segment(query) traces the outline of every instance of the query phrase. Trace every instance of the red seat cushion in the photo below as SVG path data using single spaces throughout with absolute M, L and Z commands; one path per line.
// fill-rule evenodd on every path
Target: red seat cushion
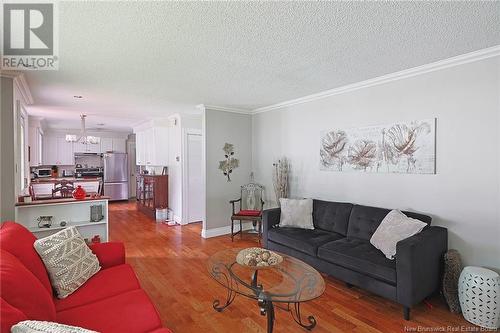
M 42 284 L 18 259 L 8 252 L 0 249 L 0 283 L 1 297 L 8 303 L 26 315 L 26 317 L 32 320 L 37 320 L 54 321 L 56 317 L 55 307 L 52 299 L 52 295 L 46 290 Z
M 133 290 L 140 289 L 140 284 L 131 266 L 126 264 L 116 266 L 101 270 L 93 276 L 78 289 L 66 298 L 62 299 L 54 298 L 55 306 L 58 312 L 79 306 L 91 303 L 129 291 Z
M 25 314 L 18 309 L 14 307 L 7 302 L 2 298 L 0 298 L 0 332 L 10 332 L 12 326 L 16 324 L 21 321 L 27 320 L 28 319 Z
M 141 332 L 147 332 L 152 331 L 161 327 L 161 322 L 158 314 L 154 306 L 144 291 L 140 290 L 134 290 L 109 298 L 93 303 L 63 311 L 57 313 L 57 322 L 69 325 L 73 325 L 82 327 L 104 333 Z
M 259 216 L 261 215 L 261 211 L 259 210 L 242 210 L 237 213 L 234 215 L 245 216 Z
M 33 246 L 36 239 L 34 235 L 30 231 L 20 224 L 13 222 L 4 222 L 0 228 L 0 248 L 10 253 L 14 256 L 35 276 L 36 276 L 49 293 L 52 293 L 52 289 L 46 268 L 38 254 L 35 250 Z

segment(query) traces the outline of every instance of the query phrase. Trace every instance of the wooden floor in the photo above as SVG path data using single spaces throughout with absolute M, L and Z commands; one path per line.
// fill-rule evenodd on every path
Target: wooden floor
M 266 318 L 260 315 L 256 302 L 237 296 L 234 302 L 221 314 L 213 310 L 212 303 L 215 298 L 224 299 L 225 290 L 209 276 L 206 266 L 207 258 L 219 250 L 232 247 L 248 247 L 257 245 L 255 235 L 245 235 L 243 240 L 236 238 L 233 244 L 228 236 L 207 239 L 200 238 L 201 224 L 170 227 L 164 224 L 158 224 L 135 209 L 135 203 L 112 203 L 109 208 L 110 214 L 110 239 L 125 242 L 127 261 L 134 267 L 143 287 L 150 296 L 158 309 L 164 324 L 176 333 L 207 332 L 266 332 Z M 357 288 L 348 289 L 342 282 L 325 276 L 326 290 L 321 297 L 302 306 L 302 315 L 313 314 L 317 320 L 316 333 L 337 332 L 410 332 L 432 327 L 445 329 L 450 327 L 476 330 L 460 316 L 451 314 L 439 297 L 430 300 L 432 307 L 422 304 L 413 309 L 411 322 L 402 320 L 402 306 Z M 287 312 L 276 309 L 275 332 L 307 332 L 296 324 Z

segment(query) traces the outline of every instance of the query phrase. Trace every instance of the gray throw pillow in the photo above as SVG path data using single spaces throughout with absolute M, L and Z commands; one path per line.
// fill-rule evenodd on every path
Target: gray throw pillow
M 99 261 L 87 245 L 84 240 L 75 227 L 70 227 L 44 238 L 36 240 L 34 244 L 35 249 L 43 260 L 49 275 L 51 283 L 57 294 L 57 298 L 64 298 L 74 292 L 92 276 L 97 273 L 100 269 Z
M 280 198 L 281 214 L 280 220 L 279 227 L 290 227 L 306 229 L 314 229 L 312 214 L 313 210 L 313 199 L 290 199 Z
M 370 243 L 378 249 L 381 250 L 388 259 L 394 259 L 396 254 L 396 246 L 398 242 L 419 233 L 427 224 L 419 220 L 408 217 L 405 214 L 398 210 L 393 210 L 387 214 L 370 239 Z

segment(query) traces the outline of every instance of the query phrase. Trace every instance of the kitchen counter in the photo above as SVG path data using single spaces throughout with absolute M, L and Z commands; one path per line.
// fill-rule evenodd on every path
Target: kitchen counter
M 31 179 L 31 183 L 48 183 L 60 181 L 64 180 L 72 182 L 85 182 L 98 181 L 102 181 L 102 177 L 87 177 L 83 178 L 67 177 L 47 177 L 45 178 L 39 178 Z
M 44 199 L 40 200 L 36 200 L 29 202 L 19 202 L 14 205 L 17 206 L 24 206 L 43 205 L 50 204 L 71 203 L 76 202 L 97 201 L 108 200 L 111 198 L 108 196 L 99 196 L 101 197 L 90 198 L 92 197 L 87 197 L 84 199 L 64 198 Z

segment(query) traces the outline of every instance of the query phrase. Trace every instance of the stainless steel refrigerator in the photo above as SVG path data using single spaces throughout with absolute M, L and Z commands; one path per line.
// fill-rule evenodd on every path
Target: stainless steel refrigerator
M 129 192 L 128 181 L 129 183 L 128 174 L 128 158 L 126 153 L 105 153 L 103 156 L 104 180 L 104 195 L 110 197 L 110 200 L 127 200 Z

